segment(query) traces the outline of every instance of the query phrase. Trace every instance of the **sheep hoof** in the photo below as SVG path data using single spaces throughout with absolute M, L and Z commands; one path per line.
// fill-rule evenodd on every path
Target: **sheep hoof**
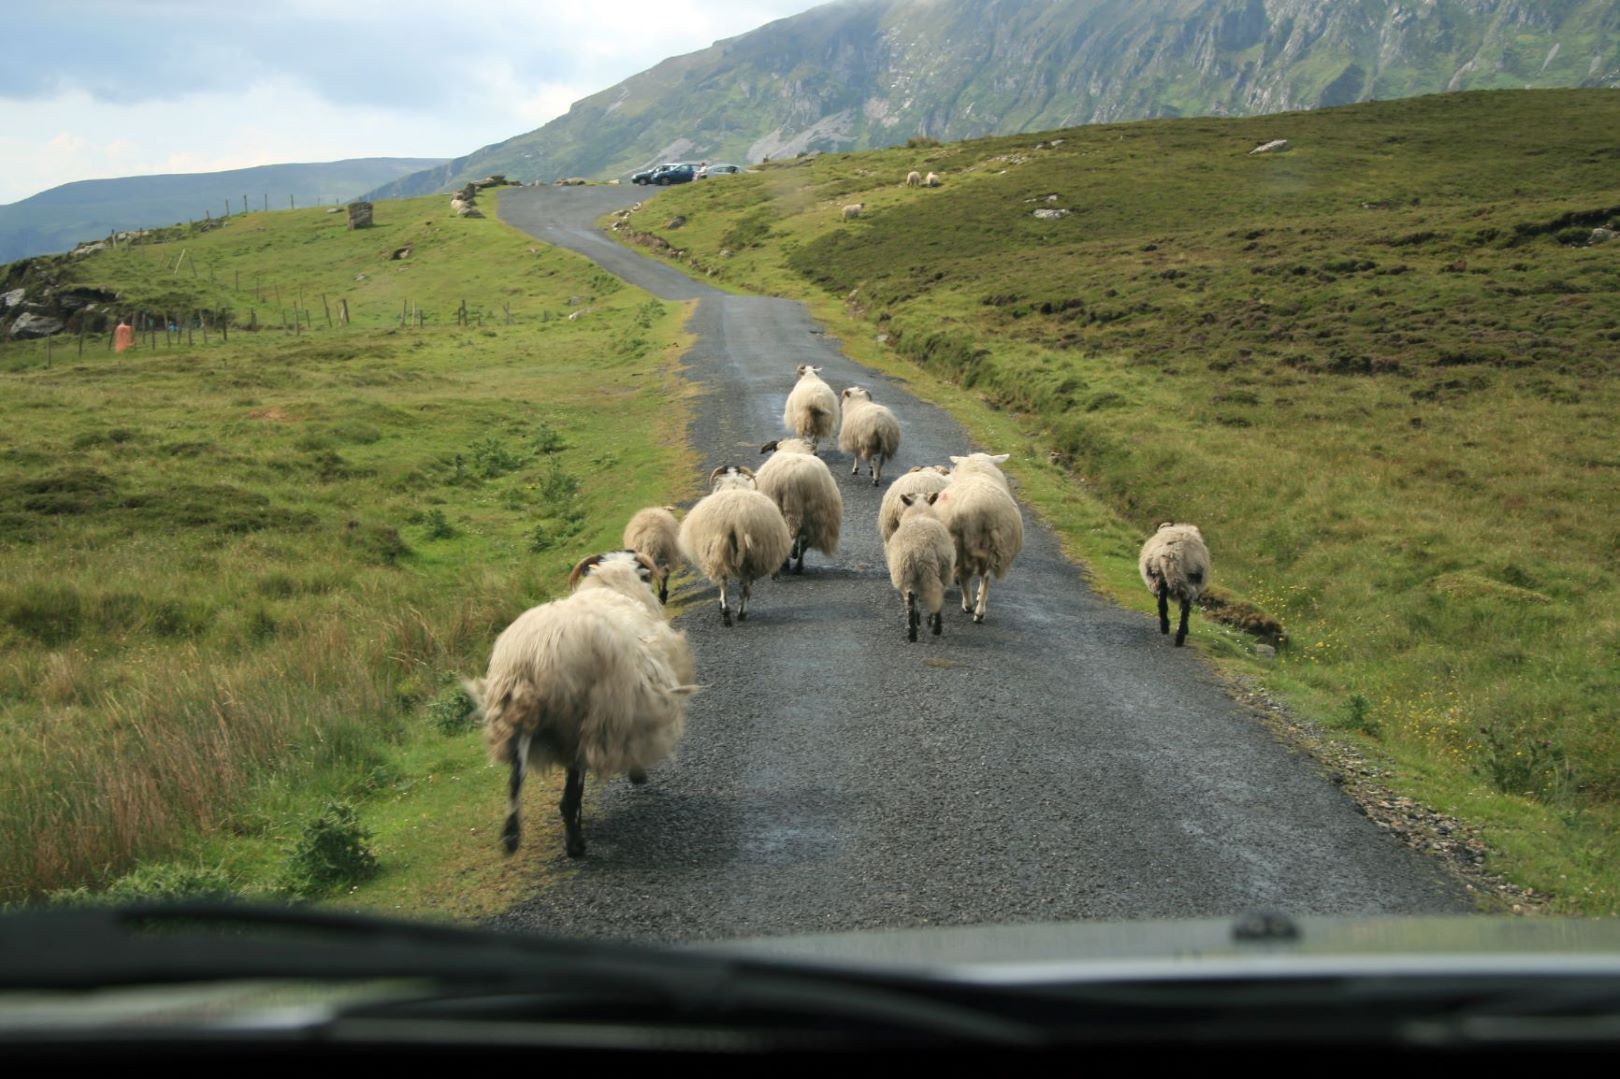
M 567 857 L 576 859 L 585 857 L 586 851 L 586 845 L 583 839 L 573 839 L 571 838 L 566 841 L 565 846 Z
M 502 842 L 504 851 L 507 856 L 514 855 L 519 846 L 520 834 L 516 827 L 509 824 L 502 836 Z
M 984 614 L 975 613 L 972 620 L 976 624 L 982 624 L 984 621 Z
M 722 610 L 722 620 L 724 626 L 729 627 L 733 625 L 732 617 L 729 610 Z
M 627 777 L 632 785 L 642 785 L 647 782 L 648 776 L 644 770 L 637 768 L 629 771 Z
M 794 565 L 793 573 L 796 575 L 802 575 L 804 566 L 802 559 Z
M 908 641 L 912 642 L 916 642 L 918 638 L 917 628 L 914 624 L 908 627 Z
M 876 487 L 880 486 L 880 481 L 874 477 L 872 484 L 875 488 Z
M 930 618 L 931 626 L 931 631 L 934 636 L 940 636 L 942 633 L 942 615 L 936 614 Z
M 741 611 L 737 616 L 738 621 L 746 621 L 748 617 L 747 611 Z

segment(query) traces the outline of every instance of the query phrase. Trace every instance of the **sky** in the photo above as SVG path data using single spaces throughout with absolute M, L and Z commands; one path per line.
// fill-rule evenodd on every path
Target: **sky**
M 0 63 L 0 205 L 73 180 L 376 156 L 455 157 L 538 127 L 579 100 L 659 62 L 817 5 L 818 0 L 615 0 L 610 4 L 565 0 L 322 0 L 269 0 L 249 5 L 203 0 L 22 0 L 6 5 L 4 59 Z

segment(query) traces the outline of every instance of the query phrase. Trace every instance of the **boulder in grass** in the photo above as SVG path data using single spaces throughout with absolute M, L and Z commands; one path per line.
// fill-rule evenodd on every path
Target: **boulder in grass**
M 20 340 L 44 338 L 59 333 L 64 328 L 62 320 L 51 316 L 38 314 L 31 312 L 23 312 L 12 324 L 9 331 L 9 337 Z
M 1275 139 L 1260 145 L 1250 151 L 1250 156 L 1285 152 L 1290 149 L 1291 143 L 1286 139 Z

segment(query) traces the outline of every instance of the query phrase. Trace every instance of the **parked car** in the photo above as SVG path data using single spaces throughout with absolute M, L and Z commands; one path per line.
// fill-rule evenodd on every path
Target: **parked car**
M 655 171 L 649 182 L 654 185 L 664 186 L 692 182 L 696 177 L 696 169 L 691 164 L 676 164 L 663 167 Z
M 709 176 L 738 174 L 744 171 L 742 167 L 734 164 L 724 163 L 706 165 L 698 171 L 698 178 L 705 178 Z
M 672 163 L 665 163 L 634 173 L 631 177 L 631 182 L 640 185 L 646 185 L 652 182 L 652 178 L 661 171 L 673 167 Z

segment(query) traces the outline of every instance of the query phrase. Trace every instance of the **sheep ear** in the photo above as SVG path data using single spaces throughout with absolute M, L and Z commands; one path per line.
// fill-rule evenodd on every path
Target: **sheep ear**
M 769 453 L 777 450 L 779 446 L 779 440 L 774 440 L 762 445 L 761 450 L 760 449 L 761 454 Z
M 931 492 L 926 495 L 926 500 L 929 505 L 934 505 L 939 496 L 939 492 Z
M 991 460 L 998 465 L 1006 462 L 1010 458 L 1010 454 L 1000 454 L 998 455 L 991 455 Z
M 963 462 L 964 458 L 960 456 L 952 455 L 949 458 L 953 465 L 959 465 Z
M 917 496 L 914 494 L 908 493 L 906 494 L 902 494 L 901 499 L 902 503 L 909 508 L 912 504 L 913 505 Z
M 593 567 L 602 561 L 603 555 L 597 554 L 588 557 L 579 562 L 573 569 L 569 578 L 569 587 L 571 591 L 583 576 Z

